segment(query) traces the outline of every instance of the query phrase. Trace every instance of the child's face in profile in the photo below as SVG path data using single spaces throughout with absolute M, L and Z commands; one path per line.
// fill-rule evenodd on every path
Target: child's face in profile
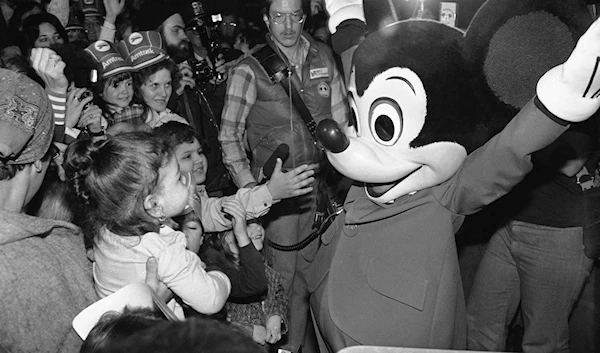
M 177 146 L 175 150 L 175 154 L 180 166 L 182 172 L 188 172 L 193 174 L 195 179 L 196 184 L 200 185 L 206 181 L 207 166 L 207 159 L 203 152 L 202 147 L 197 139 L 195 137 L 192 143 L 185 142 Z
M 197 254 L 203 242 L 203 229 L 200 223 L 196 220 L 189 220 L 184 223 L 182 230 L 186 236 L 187 244 L 187 249 L 192 252 Z
M 188 203 L 189 193 L 189 174 L 181 172 L 178 164 L 176 158 L 171 158 L 167 164 L 159 169 L 159 184 L 157 190 L 154 194 L 157 203 L 160 207 L 162 216 L 169 218 L 176 216 L 182 213 Z
M 259 251 L 263 249 L 264 242 L 265 232 L 264 228 L 260 225 L 255 223 L 251 223 L 247 225 L 247 229 L 248 235 L 253 244 L 258 251 Z

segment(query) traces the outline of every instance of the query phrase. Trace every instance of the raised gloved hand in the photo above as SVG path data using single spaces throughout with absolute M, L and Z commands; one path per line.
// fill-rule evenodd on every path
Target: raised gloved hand
M 363 0 L 325 0 L 326 9 L 330 16 L 328 24 L 329 30 L 333 35 L 336 31 L 338 25 L 345 20 L 356 19 L 366 22 L 363 10 Z
M 537 85 L 537 95 L 540 100 L 551 113 L 564 120 L 572 122 L 579 122 L 585 120 L 598 110 L 600 106 L 600 21 L 595 21 L 579 40 L 575 48 L 565 63 L 555 67 L 542 76 Z

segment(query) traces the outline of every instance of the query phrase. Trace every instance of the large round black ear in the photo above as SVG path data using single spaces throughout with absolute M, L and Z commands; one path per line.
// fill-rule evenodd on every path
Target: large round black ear
M 513 113 L 520 109 L 534 96 L 538 79 L 551 68 L 562 63 L 568 58 L 578 39 L 593 21 L 592 17 L 584 1 L 580 0 L 488 0 L 480 8 L 473 18 L 466 32 L 463 42 L 464 57 L 469 64 L 478 69 L 488 87 L 492 99 L 496 99 L 506 106 L 507 110 Z

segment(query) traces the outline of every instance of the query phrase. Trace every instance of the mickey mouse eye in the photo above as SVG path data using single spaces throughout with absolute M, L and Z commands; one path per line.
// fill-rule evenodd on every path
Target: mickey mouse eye
M 395 101 L 389 98 L 378 98 L 371 106 L 369 116 L 369 125 L 373 136 L 376 142 L 386 146 L 391 146 L 398 140 L 402 132 L 403 126 L 403 117 L 401 108 Z

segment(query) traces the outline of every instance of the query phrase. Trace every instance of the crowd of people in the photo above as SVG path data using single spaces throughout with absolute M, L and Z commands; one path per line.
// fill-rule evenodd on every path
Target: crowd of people
M 38 106 L 32 120 L 45 124 L 32 130 L 44 138 L 28 141 L 17 133 L 20 143 L 35 143 L 41 162 L 33 182 L 14 206 L 4 208 L 19 212 L 19 226 L 47 221 L 46 229 L 61 228 L 61 256 L 71 258 L 81 272 L 71 276 L 64 288 L 15 316 L 15 324 L 3 334 L 2 346 L 10 351 L 72 351 L 81 344 L 65 324 L 79 310 L 101 298 L 108 297 L 130 283 L 147 281 L 148 276 L 161 281 L 153 287 L 159 292 L 164 287 L 166 303 L 178 319 L 197 317 L 231 323 L 233 332 L 250 337 L 254 347 L 299 349 L 309 320 L 307 292 L 303 280 L 306 262 L 302 266 L 279 259 L 299 252 L 262 251 L 264 238 L 285 235 L 283 243 L 296 243 L 313 224 L 318 169 L 324 155 L 304 136 L 298 141 L 309 147 L 294 146 L 291 158 L 272 159 L 269 172 L 263 167 L 280 143 L 296 140 L 288 132 L 275 140 L 264 139 L 273 132 L 256 130 L 258 122 L 240 112 L 234 114 L 242 122 L 221 124 L 223 110 L 244 109 L 233 95 L 254 94 L 253 102 L 247 102 L 246 113 L 255 110 L 256 93 L 238 85 L 235 66 L 266 45 L 269 32 L 279 42 L 296 42 L 311 10 L 296 0 L 292 17 L 277 17 L 287 8 L 254 7 L 255 16 L 241 17 L 247 4 L 215 9 L 216 4 L 198 3 L 208 8 L 195 11 L 193 2 L 107 0 L 93 8 L 76 0 L 69 2 L 66 17 L 58 5 L 29 1 L 17 2 L 4 14 L 0 63 L 10 87 L 22 74 L 25 87 L 8 99 L 19 101 L 26 90 L 31 90 Z M 324 97 L 310 109 L 327 117 L 333 109 L 341 122 L 345 117 L 344 90 L 330 50 L 325 43 L 317 43 L 306 33 L 300 51 L 294 57 L 297 73 L 302 76 L 302 63 L 312 60 L 313 53 L 307 56 L 310 47 L 324 51 L 316 63 L 326 59 L 332 74 L 323 76 L 322 82 L 334 81 L 334 100 Z M 68 311 L 41 321 L 47 326 L 60 326 L 60 332 L 48 330 L 48 338 L 15 333 L 30 320 L 28 314 L 37 307 L 48 305 L 59 296 L 72 304 Z M 238 167 L 242 160 L 232 160 L 228 140 L 234 140 L 242 152 L 245 125 L 251 126 L 253 149 L 262 153 L 253 160 L 253 172 Z M 91 332 L 84 351 L 101 351 L 118 323 L 109 323 Z M 11 163 L 28 163 L 32 161 L 11 160 L 19 150 L 2 151 L 4 180 L 17 183 Z M 147 328 L 149 318 L 139 314 L 127 330 Z M 49 281 L 60 282 L 58 273 L 73 264 L 66 264 L 43 276 Z M 287 128 L 286 109 L 281 109 L 280 132 Z M 318 91 L 314 81 L 307 91 L 314 96 Z M 287 6 L 287 2 L 275 1 L 272 6 Z M 45 236 L 41 242 L 54 241 L 53 236 Z M 303 219 L 287 219 L 301 212 Z M 276 229 L 277 217 L 286 221 Z M 14 147 L 12 141 L 3 141 L 3 146 Z M 59 261 L 49 254 L 46 262 Z M 217 19 L 206 14 L 219 12 Z M 297 126 L 292 134 L 307 127 Z M 271 23 L 277 30 L 268 32 Z M 96 17 L 103 16 L 100 26 Z
M 52 1 L 1 1 L 0 36 L 0 223 L 0 285 L 3 296 L 0 348 L 10 352 L 84 352 L 179 351 L 278 352 L 318 352 L 319 337 L 310 315 L 307 275 L 320 241 L 309 241 L 332 202 L 343 197 L 349 182 L 333 172 L 315 139 L 315 122 L 331 118 L 341 125 L 349 124 L 349 107 L 340 57 L 332 51 L 324 3 L 317 1 L 269 0 L 264 3 L 154 0 Z M 498 279 L 499 266 L 487 253 L 468 303 L 470 331 L 478 349 L 502 349 L 506 341 L 506 329 L 519 304 L 499 295 L 494 300 L 508 308 L 499 315 L 484 289 L 517 286 L 521 258 Z M 70 323 L 81 310 L 135 282 L 146 282 L 167 304 L 179 321 L 169 322 L 155 312 L 129 308 L 120 313 L 107 312 L 86 337 L 78 337 Z M 593 264 L 576 245 L 582 235 L 575 232 L 572 242 L 568 270 L 563 271 L 563 307 L 554 307 L 556 313 L 524 323 L 544 337 L 556 317 L 570 311 Z M 558 218 L 524 210 L 494 235 L 488 253 L 505 251 L 507 232 L 536 226 L 573 229 L 572 217 Z M 565 145 L 578 140 L 576 162 L 567 172 L 555 165 L 557 191 L 569 194 L 558 186 L 569 183 L 585 166 L 597 135 L 585 136 L 589 141 L 565 138 Z M 291 72 L 289 83 L 297 92 L 274 83 L 264 58 L 277 55 Z M 548 203 L 534 174 L 529 187 L 543 206 Z M 492 346 L 477 340 L 495 329 L 500 331 Z M 301 97 L 302 108 L 289 99 L 293 93 Z M 547 304 L 534 300 L 546 314 Z M 569 336 L 565 327 L 555 338 Z M 564 241 L 563 231 L 556 237 Z

